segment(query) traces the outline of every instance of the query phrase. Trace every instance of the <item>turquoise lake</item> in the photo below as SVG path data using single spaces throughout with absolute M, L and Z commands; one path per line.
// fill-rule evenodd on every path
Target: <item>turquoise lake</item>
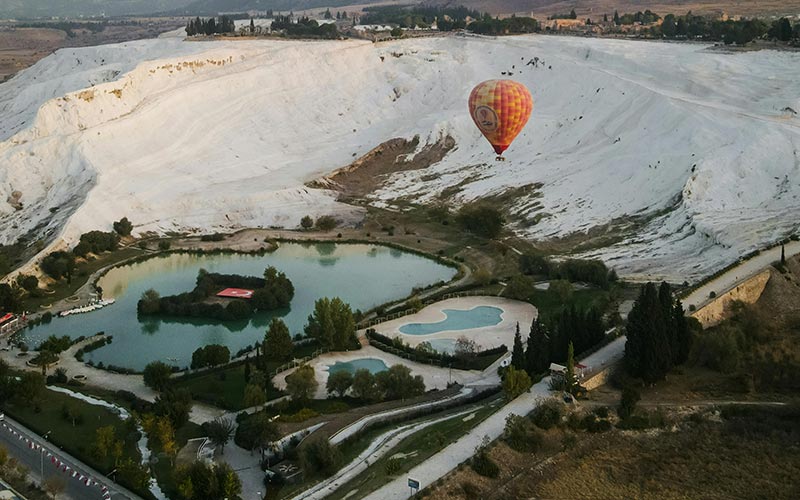
M 284 243 L 274 252 L 260 256 L 237 254 L 200 255 L 177 253 L 110 270 L 98 283 L 107 298 L 116 298 L 115 304 L 94 312 L 53 319 L 51 323 L 26 330 L 23 337 L 32 348 L 50 335 L 90 336 L 100 331 L 113 336 L 113 343 L 84 355 L 84 360 L 141 370 L 149 362 L 159 360 L 181 367 L 189 366 L 193 352 L 199 347 L 210 344 L 221 344 L 229 347 L 232 356 L 241 349 L 262 340 L 271 317 L 278 316 L 285 321 L 293 335 L 302 332 L 315 301 L 322 297 L 340 297 L 355 309 L 366 310 L 383 303 L 408 296 L 413 289 L 452 279 L 457 271 L 425 257 L 378 245 L 321 243 L 317 244 Z M 137 303 L 143 292 L 152 287 L 162 296 L 193 290 L 198 271 L 202 268 L 212 272 L 260 276 L 270 264 L 285 273 L 294 284 L 295 295 L 288 309 L 257 315 L 249 320 L 220 322 L 164 317 L 138 319 L 136 309 Z

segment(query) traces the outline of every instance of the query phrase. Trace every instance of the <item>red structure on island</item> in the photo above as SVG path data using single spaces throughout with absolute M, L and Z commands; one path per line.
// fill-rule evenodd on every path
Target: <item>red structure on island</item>
M 252 290 L 236 288 L 226 288 L 215 295 L 219 297 L 230 298 L 251 299 L 253 295 L 254 291 Z

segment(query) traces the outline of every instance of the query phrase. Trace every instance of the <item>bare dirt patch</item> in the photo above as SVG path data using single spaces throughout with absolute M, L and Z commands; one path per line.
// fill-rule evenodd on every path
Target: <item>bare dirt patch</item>
M 392 139 L 381 144 L 351 164 L 307 185 L 314 188 L 334 189 L 342 193 L 343 197 L 350 198 L 363 198 L 381 186 L 390 175 L 396 172 L 424 169 L 435 163 L 439 162 L 447 153 L 455 147 L 455 140 L 448 135 L 435 143 L 426 145 L 418 152 L 414 154 L 419 145 L 419 137 L 417 136 L 412 140 L 398 138 Z

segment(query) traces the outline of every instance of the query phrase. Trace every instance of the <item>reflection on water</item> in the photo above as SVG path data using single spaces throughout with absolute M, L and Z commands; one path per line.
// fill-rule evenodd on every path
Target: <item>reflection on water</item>
M 87 336 L 103 331 L 115 338 L 110 345 L 84 355 L 84 360 L 140 369 L 150 361 L 159 360 L 183 366 L 190 365 L 192 351 L 204 345 L 218 343 L 228 346 L 232 354 L 262 339 L 268 324 L 273 317 L 281 317 L 287 324 L 292 334 L 301 333 L 315 300 L 321 297 L 339 296 L 355 309 L 366 310 L 381 303 L 407 296 L 414 287 L 423 287 L 439 281 L 451 279 L 457 271 L 425 258 L 393 249 L 371 245 L 326 243 L 322 244 L 282 244 L 275 252 L 264 255 L 219 254 L 211 255 L 171 254 L 110 270 L 98 283 L 104 291 L 104 296 L 117 298 L 115 305 L 90 313 L 54 319 L 50 324 L 38 326 L 25 332 L 29 344 L 34 346 L 49 335 Z M 249 320 L 226 322 L 206 321 L 194 318 L 152 317 L 137 318 L 136 304 L 144 291 L 153 287 L 162 297 L 194 289 L 197 272 L 202 268 L 214 272 L 261 276 L 268 265 L 272 265 L 288 275 L 295 287 L 295 296 L 287 310 L 258 314 Z

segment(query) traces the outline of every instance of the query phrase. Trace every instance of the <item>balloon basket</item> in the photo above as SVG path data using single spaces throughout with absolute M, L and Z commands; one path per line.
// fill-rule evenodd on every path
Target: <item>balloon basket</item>
M 505 158 L 502 156 L 497 156 L 495 160 L 496 161 L 505 161 Z

